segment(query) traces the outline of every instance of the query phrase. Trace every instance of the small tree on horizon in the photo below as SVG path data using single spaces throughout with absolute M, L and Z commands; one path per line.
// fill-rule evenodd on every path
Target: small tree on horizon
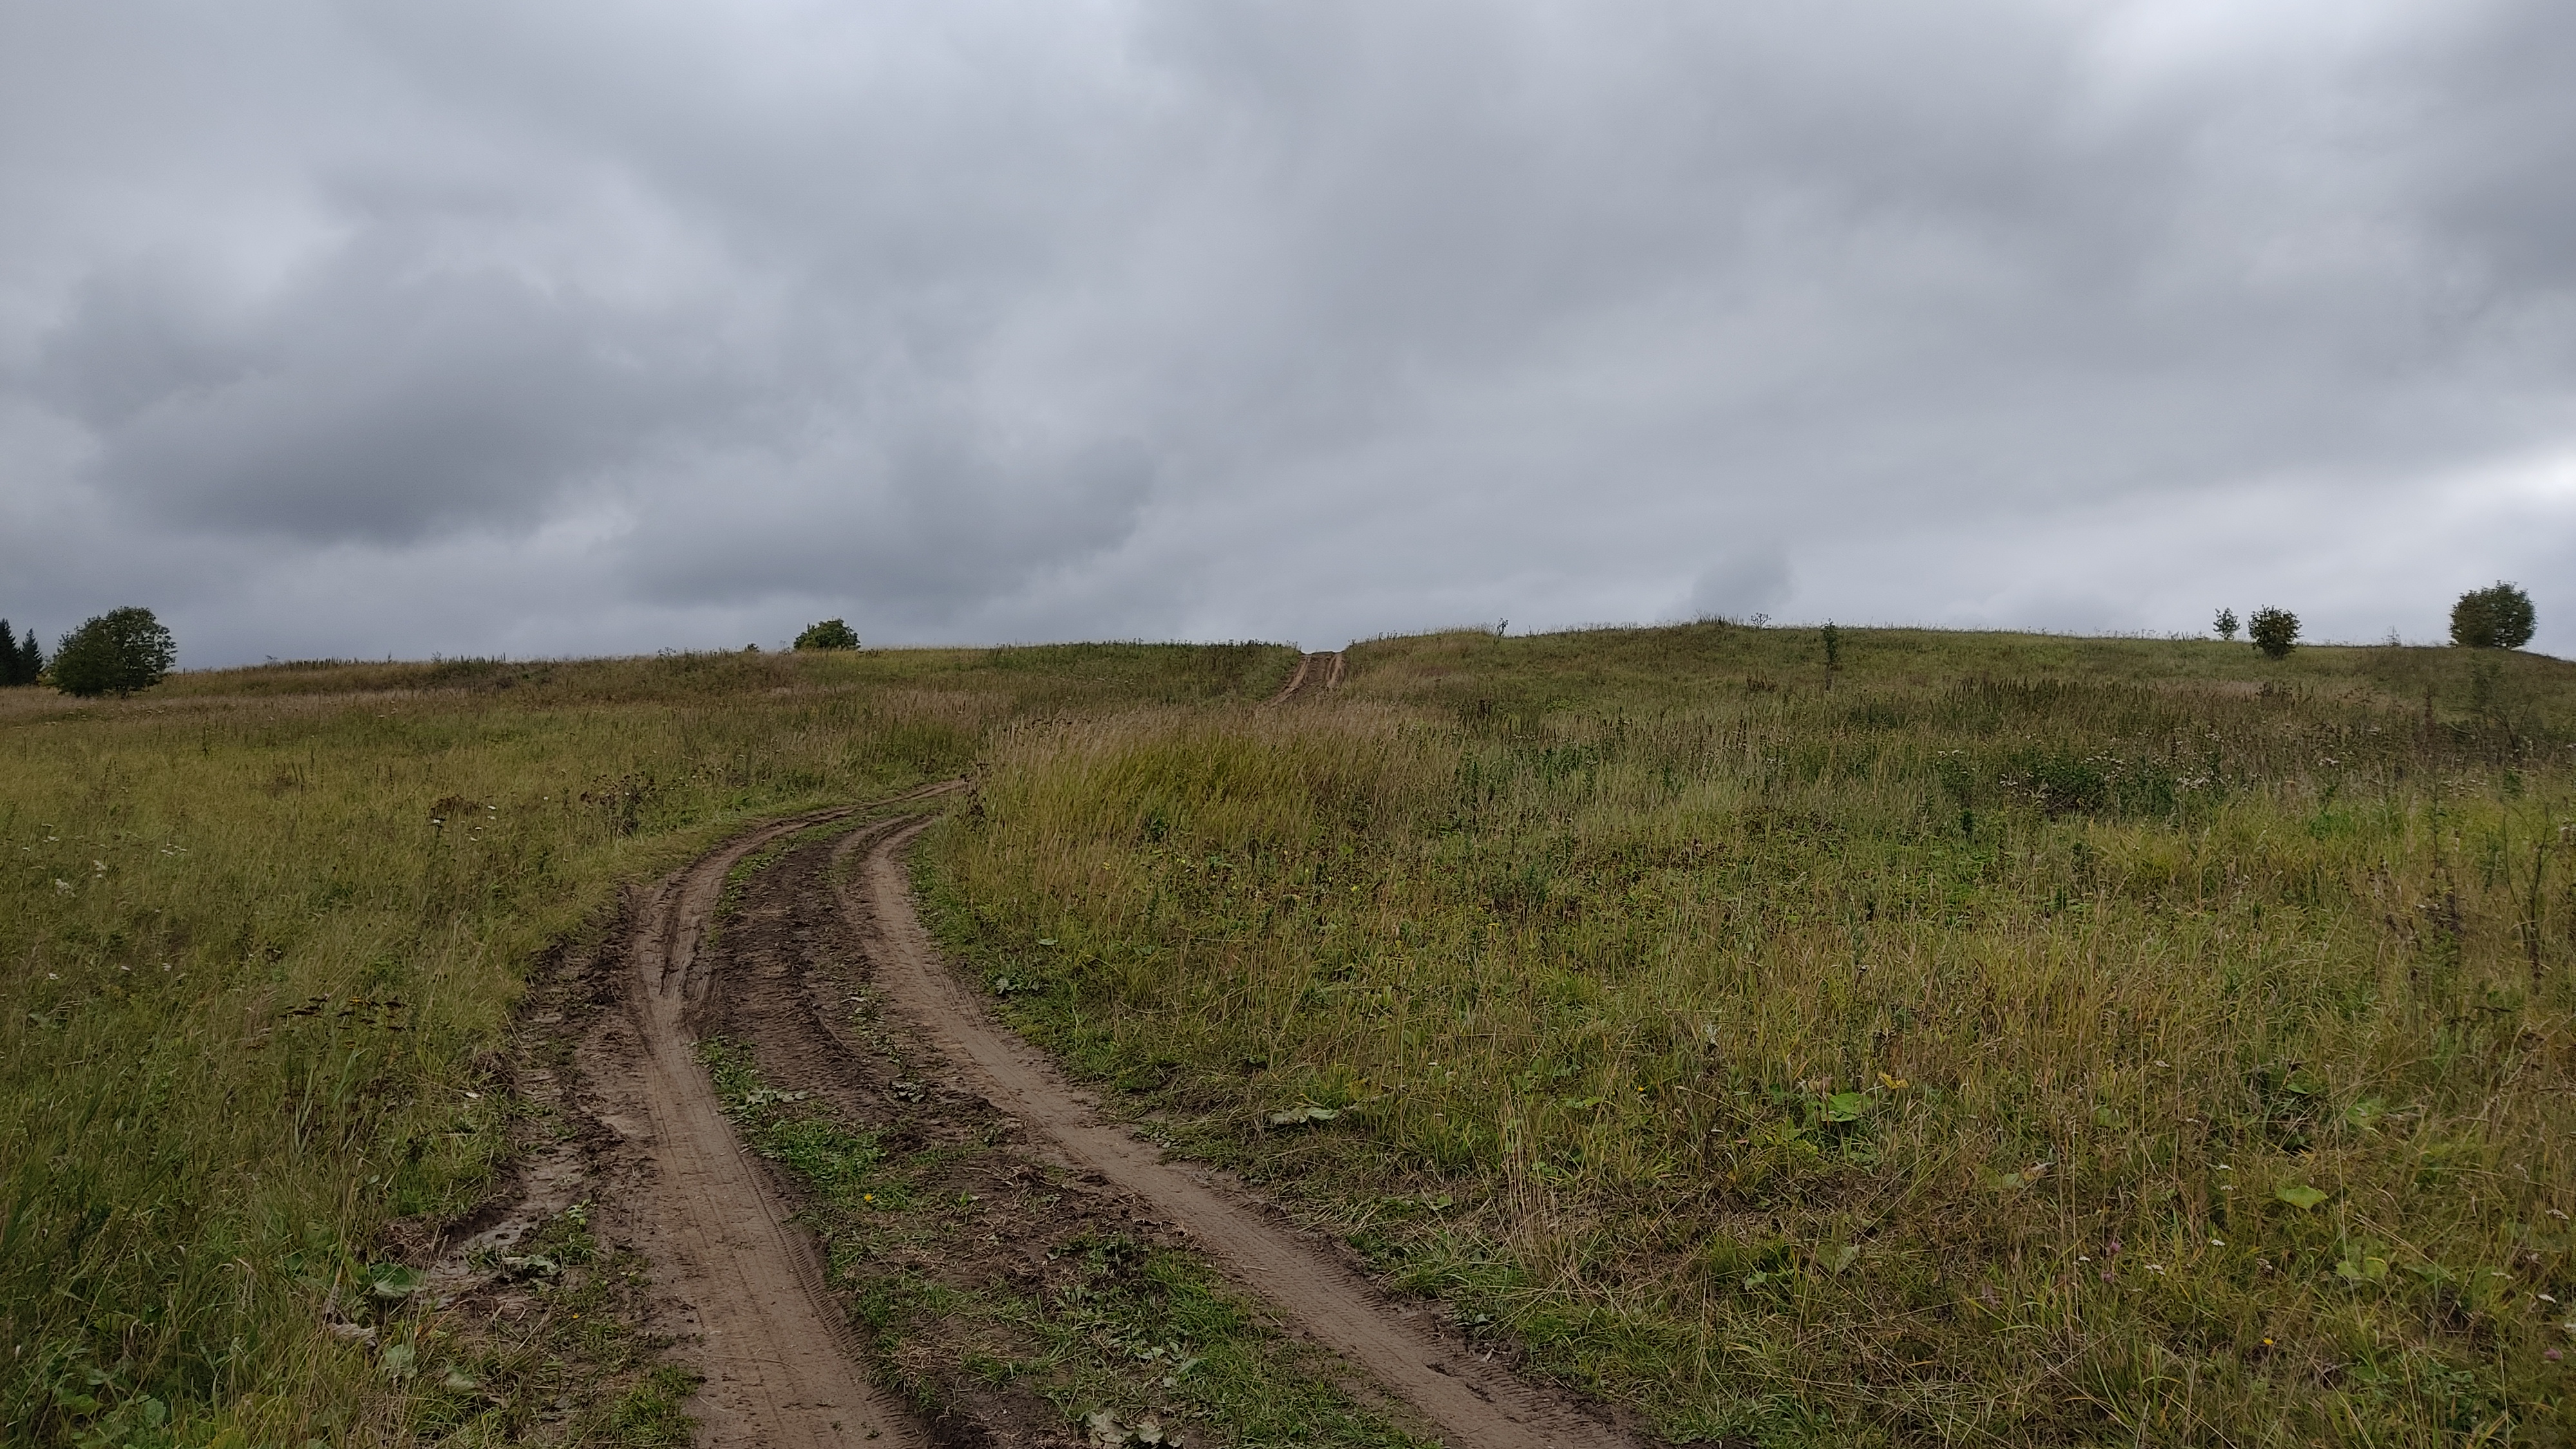
M 2451 614 L 2451 640 L 2456 647 L 2518 649 L 2529 643 L 2536 629 L 2536 615 L 2530 596 L 2514 584 L 2500 581 L 2489 588 L 2469 591 L 2460 596 Z
M 834 618 L 810 625 L 794 639 L 793 648 L 798 651 L 829 651 L 856 650 L 861 647 L 861 639 L 842 619 Z
M 64 637 L 53 660 L 52 680 L 58 690 L 75 696 L 128 695 L 160 683 L 175 662 L 175 640 L 148 608 L 124 607 L 90 619 Z
M 2223 642 L 2234 642 L 2240 626 L 2238 617 L 2231 607 L 2222 607 L 2217 613 L 2214 620 L 2214 628 Z
M 2290 653 L 2297 639 L 2300 626 L 2297 616 L 2288 611 L 2272 607 L 2256 609 L 2249 618 L 2247 631 L 2250 641 L 2268 657 L 2275 660 L 2283 659 Z

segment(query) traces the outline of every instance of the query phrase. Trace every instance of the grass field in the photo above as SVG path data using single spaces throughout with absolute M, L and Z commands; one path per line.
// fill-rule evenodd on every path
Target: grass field
M 1008 722 L 1266 695 L 1290 667 L 1283 648 L 1100 646 L 819 657 L 685 656 L 578 664 L 295 665 L 182 676 L 138 699 L 84 704 L 30 688 L 0 695 L 0 1129 L 0 1442 L 269 1445 L 401 1438 L 410 1378 L 330 1325 L 363 1318 L 389 1226 L 461 1212 L 483 1191 L 511 1109 L 484 1067 L 540 954 L 599 919 L 621 885 L 669 868 L 737 823 L 807 804 L 866 796 L 963 769 Z M 599 1433 L 654 1443 L 666 1414 Z
M 286 1444 L 435 1438 L 418 1374 L 345 1336 L 406 1230 L 470 1206 L 511 1137 L 489 1065 L 536 963 L 601 922 L 621 884 L 651 878 L 745 821 L 973 769 L 981 787 L 920 858 L 933 916 L 1006 1013 L 1175 1143 L 1250 1174 L 1468 1325 L 1679 1438 L 1769 1443 L 2555 1443 L 2567 1440 L 2576 1110 L 2576 667 L 2537 657 L 2420 649 L 2303 649 L 2281 664 L 2220 644 L 1851 630 L 1829 672 L 1812 633 L 1707 625 L 1505 639 L 1464 633 L 1359 645 L 1336 695 L 1262 711 L 1291 655 L 1255 646 L 688 656 L 590 663 L 283 666 L 187 676 L 123 703 L 0 690 L 0 1307 L 0 1436 L 13 1443 Z M 550 1442 L 668 1442 L 684 1388 L 641 1363 L 614 1413 L 526 1425 Z M 564 1262 L 593 1251 L 576 1219 L 548 1230 Z
M 2215 643 L 1850 630 L 1830 673 L 1813 634 L 1711 625 L 1504 640 L 1467 633 L 1359 646 L 1339 696 L 1270 713 L 1161 710 L 1019 731 L 996 748 L 974 809 L 936 838 L 924 867 L 948 935 L 1020 1024 L 1190 1149 L 1265 1180 L 1410 1286 L 1674 1438 L 1770 1443 L 2564 1443 L 2576 1282 L 2570 1267 L 2576 922 L 2570 756 L 2576 669 L 2553 660 L 2422 649 L 2304 649 L 2282 664 Z

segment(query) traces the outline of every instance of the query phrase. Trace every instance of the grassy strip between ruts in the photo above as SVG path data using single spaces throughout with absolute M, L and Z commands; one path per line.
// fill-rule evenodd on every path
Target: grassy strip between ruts
M 1129 707 L 1261 699 L 1283 679 L 1293 656 L 1279 647 L 1114 645 L 989 651 L 894 651 L 835 657 L 696 655 L 580 663 L 290 666 L 183 676 L 130 701 L 75 702 L 27 688 L 0 697 L 0 1198 L 0 1443 L 379 1443 L 428 1429 L 407 1407 L 424 1382 L 330 1325 L 364 1309 L 391 1223 L 437 1223 L 472 1206 L 507 1147 L 507 1111 L 481 1061 L 504 1041 L 528 965 L 632 882 L 666 870 L 741 823 L 804 806 L 862 798 L 958 771 L 1012 722 Z
M 819 1101 L 765 1084 L 746 1048 L 717 1038 L 700 1047 L 724 1107 L 756 1152 L 778 1164 L 804 1191 L 800 1218 L 823 1239 L 833 1285 L 845 1294 L 880 1374 L 933 1420 L 951 1417 L 989 1390 L 1018 1389 L 1052 1406 L 1059 1427 L 1101 1443 L 1402 1446 L 1418 1444 L 1335 1383 L 1330 1358 L 1281 1334 L 1194 1254 L 1132 1234 L 1064 1220 L 1039 1226 L 1043 1249 L 996 1220 L 996 1196 L 1018 1196 L 1043 1219 L 1065 1187 L 1048 1170 L 1000 1151 L 998 1130 L 974 1140 L 895 1147 L 899 1129 L 848 1122 Z
M 1193 1150 L 1260 1178 L 1477 1328 L 1518 1340 L 1547 1371 L 1643 1411 L 1670 1436 L 1780 1443 L 2122 1442 L 2413 1445 L 2566 1441 L 2576 1294 L 2568 1214 L 2576 1209 L 2576 772 L 2576 671 L 2555 660 L 2440 650 L 2310 649 L 2279 665 L 2219 644 L 1846 631 L 1838 671 L 1805 635 L 1712 625 L 1509 640 L 1467 634 L 1356 647 L 1337 703 L 1224 720 L 1164 713 L 1021 734 L 996 753 L 975 805 L 931 839 L 923 873 L 939 928 L 1022 1028 Z

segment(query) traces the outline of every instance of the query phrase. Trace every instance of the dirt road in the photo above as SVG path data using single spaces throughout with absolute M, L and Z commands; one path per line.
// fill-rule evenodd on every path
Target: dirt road
M 928 816 L 902 829 L 845 843 L 865 856 L 843 894 L 873 978 L 892 1003 L 997 1107 L 1077 1164 L 1144 1198 L 1182 1227 L 1197 1247 L 1228 1266 L 1246 1286 L 1420 1411 L 1454 1444 L 1509 1449 L 1626 1444 L 1626 1436 L 1474 1355 L 1417 1305 L 1399 1305 L 1336 1252 L 1258 1207 L 1247 1191 L 1206 1169 L 1165 1161 L 1161 1150 L 1102 1118 L 1041 1054 L 995 1023 L 925 934 L 915 913 L 900 853 L 930 821 Z
M 694 1047 L 713 1034 L 754 1055 L 764 1082 L 818 1100 L 952 1163 L 941 1192 L 977 1202 L 976 1228 L 949 1248 L 984 1260 L 909 1265 L 970 1280 L 1045 1271 L 1049 1244 L 1078 1222 L 1186 1246 L 1212 1258 L 1281 1318 L 1365 1373 L 1451 1445 L 1515 1449 L 1632 1444 L 1600 1416 L 1521 1380 L 1444 1331 L 1431 1308 L 1388 1296 L 1336 1245 L 1304 1234 L 1234 1181 L 1176 1161 L 1097 1113 L 1042 1055 L 997 1024 L 928 938 L 916 914 L 902 855 L 933 817 L 915 814 L 803 835 L 874 810 L 854 807 L 803 814 L 743 835 L 659 884 L 637 911 L 622 1012 L 606 1013 L 580 1049 L 596 1117 L 618 1133 L 629 1162 L 611 1196 L 673 1308 L 667 1323 L 708 1379 L 696 1402 L 705 1446 L 1067 1442 L 1061 1411 L 1024 1392 L 985 1387 L 938 1360 L 958 1347 L 933 1341 L 895 1347 L 894 1371 L 909 1384 L 940 1384 L 941 1419 L 929 1424 L 868 1382 L 863 1354 L 807 1231 L 789 1220 L 797 1189 L 742 1149 Z M 872 993 L 901 1047 L 852 1024 L 854 993 Z M 726 893 L 734 868 L 773 844 L 780 852 Z M 726 903 L 720 944 L 707 939 L 719 904 Z
M 855 807 L 800 815 L 739 837 L 659 884 L 640 911 L 630 950 L 633 975 L 625 1015 L 635 1037 L 598 1043 L 585 1066 L 607 1109 L 599 1116 L 650 1161 L 622 1207 L 662 1290 L 676 1300 L 677 1316 L 700 1340 L 692 1354 L 707 1380 L 694 1401 L 705 1445 L 810 1449 L 843 1444 L 926 1445 L 931 1441 L 899 1404 L 871 1387 L 857 1359 L 844 1313 L 829 1297 L 813 1242 L 787 1219 L 789 1207 L 765 1166 L 742 1150 L 720 1110 L 706 1070 L 693 1056 L 694 1024 L 712 985 L 707 973 L 692 970 L 728 874 L 746 855 L 799 830 L 857 813 Z
M 1265 703 L 1265 707 L 1277 707 L 1298 698 L 1310 698 L 1338 687 L 1343 677 L 1345 662 L 1343 651 L 1301 654 L 1292 676 L 1278 693 Z

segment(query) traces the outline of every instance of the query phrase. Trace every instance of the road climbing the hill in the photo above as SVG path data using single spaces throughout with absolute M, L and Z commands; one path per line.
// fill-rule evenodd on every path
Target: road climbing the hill
M 868 1380 L 868 1363 L 808 1232 L 791 1220 L 799 1189 L 745 1148 L 696 1052 L 703 1037 L 719 1036 L 754 1054 L 778 1087 L 861 1110 L 891 1073 L 847 1022 L 849 990 L 873 991 L 888 1025 L 906 1032 L 904 1086 L 917 1131 L 988 1142 L 998 1130 L 1008 1151 L 1073 1170 L 1088 1184 L 1049 1212 L 1168 1226 L 1277 1315 L 1404 1404 L 1447 1444 L 1512 1449 L 1588 1449 L 1635 1442 L 1599 1413 L 1522 1379 L 1442 1326 L 1434 1305 L 1394 1298 L 1335 1243 L 1301 1231 L 1237 1181 L 1177 1160 L 1103 1116 L 1041 1053 L 1000 1025 L 928 937 L 916 914 L 903 853 L 937 817 L 930 811 L 884 812 L 963 784 L 952 782 L 894 802 L 807 812 L 742 835 L 668 878 L 644 898 L 630 942 L 624 1005 L 582 1048 L 596 1114 L 640 1160 L 626 1174 L 620 1211 L 669 1301 L 681 1350 L 707 1377 L 695 1402 L 706 1445 L 926 1444 L 953 1440 L 966 1423 L 931 1423 Z M 1057 1441 L 1063 1431 L 1000 1410 L 977 1432 L 993 1442 Z M 1311 688 L 1332 677 L 1331 656 L 1312 656 Z M 727 911 L 723 950 L 708 948 L 720 905 Z

